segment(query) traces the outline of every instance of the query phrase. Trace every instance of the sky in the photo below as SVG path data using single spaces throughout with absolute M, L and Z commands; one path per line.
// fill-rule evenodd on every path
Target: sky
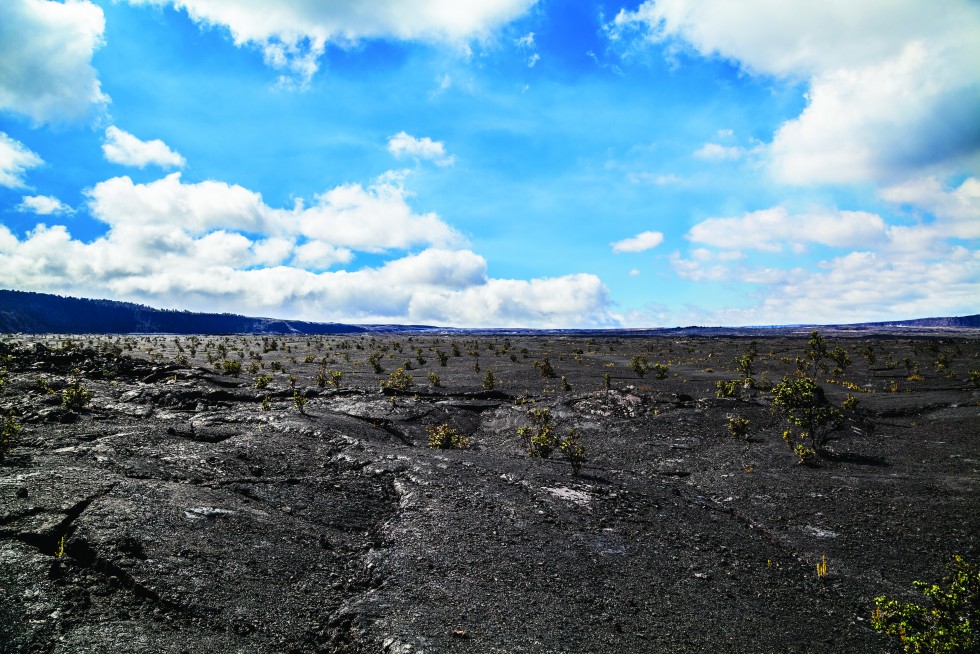
M 277 0 L 4 0 L 0 5 L 0 288 L 140 302 L 155 307 L 323 321 L 420 324 L 468 327 L 619 328 L 691 325 L 829 324 L 980 313 L 980 4 L 969 0 L 797 0 L 633 0 Z

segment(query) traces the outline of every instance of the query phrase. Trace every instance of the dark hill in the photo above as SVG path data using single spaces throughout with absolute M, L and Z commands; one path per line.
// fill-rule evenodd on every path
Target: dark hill
M 231 314 L 215 314 L 162 310 L 127 302 L 73 298 L 47 294 L 0 289 L 0 332 L 51 333 L 158 333 L 191 334 L 330 334 L 364 332 L 364 327 L 335 323 L 321 323 L 248 317 Z

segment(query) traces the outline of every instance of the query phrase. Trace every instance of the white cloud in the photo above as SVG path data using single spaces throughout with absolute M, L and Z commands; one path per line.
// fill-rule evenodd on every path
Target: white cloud
M 639 276 L 642 272 L 638 269 L 634 268 L 629 271 L 629 276 L 634 277 Z
M 735 146 L 725 146 L 715 143 L 704 143 L 704 145 L 694 152 L 694 156 L 702 159 L 711 160 L 733 160 L 741 158 L 745 152 L 741 147 Z
M 228 27 L 236 45 L 252 44 L 262 49 L 267 63 L 292 75 L 302 83 L 308 81 L 318 68 L 317 61 L 329 43 L 347 46 L 363 39 L 386 38 L 463 45 L 467 39 L 484 37 L 496 28 L 513 20 L 527 11 L 536 0 L 485 0 L 463 3 L 453 0 L 379 0 L 372 2 L 324 2 L 320 0 L 279 0 L 273 6 L 262 0 L 128 0 L 132 4 L 169 5 L 185 10 L 194 21 L 202 24 Z
M 721 248 L 739 250 L 758 250 L 776 252 L 787 246 L 799 251 L 807 244 L 814 243 L 840 248 L 853 247 L 866 247 L 887 242 L 888 231 L 886 225 L 880 216 L 865 212 L 827 210 L 792 216 L 782 205 L 773 208 L 750 212 L 738 217 L 710 218 L 695 225 L 688 231 L 687 238 L 692 242 Z
M 433 213 L 417 214 L 407 205 L 405 190 L 390 181 L 381 181 L 368 188 L 355 184 L 339 186 L 316 196 L 312 205 L 306 208 L 300 202 L 293 209 L 277 209 L 266 205 L 259 194 L 239 186 L 214 181 L 186 184 L 182 182 L 180 173 L 172 173 L 161 179 L 145 184 L 136 184 L 127 176 L 113 178 L 100 183 L 88 191 L 90 209 L 94 217 L 111 226 L 148 227 L 167 225 L 198 236 L 216 230 L 233 230 L 247 233 L 289 237 L 301 237 L 336 247 L 371 252 L 408 248 L 423 245 L 445 246 L 463 243 L 462 236 Z
M 70 214 L 74 212 L 72 208 L 62 202 L 56 197 L 40 195 L 34 196 L 24 196 L 21 202 L 16 208 L 17 211 L 42 215 L 53 215 Z
M 612 243 L 611 246 L 614 253 L 636 253 L 645 251 L 653 248 L 659 245 L 663 242 L 664 235 L 660 232 L 650 231 L 644 231 L 633 237 L 628 238 Z
M 102 146 L 103 152 L 107 160 L 118 164 L 143 168 L 150 164 L 166 168 L 174 167 L 181 168 L 185 165 L 186 161 L 180 154 L 172 150 L 161 140 L 142 141 L 133 135 L 114 126 L 109 126 L 105 133 L 106 139 Z
M 397 158 L 407 156 L 419 159 L 434 161 L 438 166 L 449 166 L 455 163 L 455 156 L 446 156 L 444 143 L 440 141 L 434 141 L 428 137 L 416 138 L 403 131 L 389 138 L 387 147 L 390 153 Z
M 733 267 L 685 259 L 675 252 L 671 257 L 671 263 L 679 277 L 694 281 L 756 284 L 759 289 L 738 298 L 752 300 L 748 306 L 711 309 L 692 307 L 668 314 L 659 311 L 657 316 L 662 323 L 667 314 L 679 324 L 730 325 L 850 323 L 936 316 L 967 315 L 976 313 L 976 297 L 980 296 L 980 253 L 956 246 L 948 248 L 939 255 L 882 256 L 868 251 L 854 252 L 820 263 L 818 270 Z M 641 310 L 623 317 L 626 325 L 641 324 L 651 317 Z
M 488 278 L 485 259 L 470 251 L 431 248 L 364 269 L 315 272 L 284 264 L 255 267 L 266 244 L 240 234 L 218 231 L 196 238 L 169 228 L 115 228 L 106 236 L 87 244 L 73 239 L 64 227 L 39 225 L 21 241 L 0 224 L 0 275 L 10 286 L 21 289 L 122 298 L 162 306 L 214 311 L 229 311 L 325 321 L 403 322 L 475 326 L 511 325 L 533 327 L 612 326 L 607 289 L 596 276 L 580 274 L 551 279 L 509 280 Z M 300 246 L 301 257 L 310 254 Z
M 24 186 L 24 176 L 27 170 L 40 166 L 44 162 L 40 157 L 18 141 L 10 137 L 0 130 L 0 186 L 12 188 L 20 188 Z
M 525 49 L 531 49 L 535 47 L 535 36 L 533 31 L 525 35 L 516 39 L 514 41 L 518 48 Z
M 762 0 L 743 2 L 676 0 L 649 0 L 634 11 L 622 11 L 606 29 L 614 40 L 629 41 L 634 34 L 675 47 L 682 43 L 703 56 L 717 56 L 736 62 L 751 73 L 809 81 L 808 105 L 800 116 L 783 124 L 775 134 L 770 152 L 770 170 L 777 178 L 790 183 L 844 183 L 900 180 L 932 170 L 947 174 L 964 166 L 973 171 L 980 169 L 980 87 L 975 83 L 980 74 L 980 6 L 967 0 L 957 0 L 926 6 L 916 0 L 899 0 L 885 4 L 830 0 L 784 3 Z
M 936 229 L 942 231 L 945 236 L 962 239 L 980 238 L 980 179 L 973 177 L 966 179 L 955 189 L 948 189 L 934 177 L 930 177 L 911 181 L 884 189 L 880 193 L 881 197 L 891 203 L 922 208 L 937 218 Z
M 154 182 L 138 185 L 126 176 L 106 180 L 88 191 L 91 214 L 109 226 L 106 234 L 87 243 L 73 237 L 65 226 L 39 224 L 22 239 L 0 224 L 0 279 L 13 288 L 138 301 L 164 307 L 257 314 L 322 321 L 405 322 L 476 326 L 512 325 L 534 327 L 613 326 L 608 290 L 595 275 L 580 274 L 548 279 L 515 280 L 490 278 L 485 258 L 467 249 L 461 235 L 433 214 L 417 214 L 408 206 L 397 175 L 386 175 L 369 188 L 354 184 L 336 187 L 316 196 L 309 207 L 298 201 L 290 210 L 268 207 L 260 195 L 242 187 L 213 181 L 185 185 L 177 172 Z M 378 252 L 381 263 L 352 270 L 347 267 L 359 251 Z
M 105 23 L 102 9 L 86 0 L 73 0 L 63 3 L 44 0 L 4 0 L 0 5 L 0 110 L 9 110 L 28 117 L 38 124 L 83 121 L 91 117 L 110 100 L 102 93 L 100 83 L 91 62 L 94 51 L 102 45 Z

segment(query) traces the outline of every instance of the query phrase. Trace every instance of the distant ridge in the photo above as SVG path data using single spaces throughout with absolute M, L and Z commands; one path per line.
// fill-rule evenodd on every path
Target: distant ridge
M 495 335 L 532 334 L 563 336 L 609 336 L 624 337 L 683 336 L 763 336 L 776 333 L 793 334 L 816 328 L 840 333 L 889 334 L 912 332 L 980 329 L 980 314 L 958 317 L 938 317 L 907 320 L 848 324 L 751 326 L 739 327 L 708 327 L 702 326 L 619 329 L 547 329 L 493 328 L 471 329 L 417 325 L 356 325 L 340 323 L 323 323 L 244 316 L 233 314 L 216 314 L 157 309 L 129 302 L 66 297 L 50 294 L 0 289 L 0 332 L 97 334 L 105 333 L 240 334 L 295 334 L 300 335 L 374 333 L 447 333 Z
M 10 290 L 0 290 L 0 332 L 51 333 L 157 333 L 190 334 L 327 334 L 360 333 L 368 330 L 360 326 L 336 323 L 321 323 L 248 317 L 231 314 L 216 314 L 161 310 L 133 303 L 65 297 L 48 294 Z

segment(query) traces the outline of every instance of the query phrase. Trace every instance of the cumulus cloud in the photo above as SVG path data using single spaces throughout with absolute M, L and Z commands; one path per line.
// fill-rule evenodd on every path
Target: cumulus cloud
M 429 323 L 468 326 L 512 325 L 534 327 L 611 326 L 609 291 L 596 276 L 583 274 L 546 279 L 514 280 L 491 278 L 485 258 L 468 249 L 458 233 L 433 213 L 416 213 L 406 204 L 405 191 L 386 176 L 372 186 L 342 185 L 316 196 L 308 207 L 299 201 L 291 208 L 273 208 L 249 188 L 217 182 L 183 183 L 179 172 L 141 185 L 124 176 L 106 180 L 87 192 L 91 214 L 109 227 L 104 235 L 89 242 L 74 238 L 65 226 L 39 224 L 22 239 L 0 224 L 0 279 L 13 288 L 125 299 L 167 307 L 251 313 L 316 320 Z M 381 263 L 352 270 L 356 252 L 378 252 Z
M 39 215 L 55 215 L 70 214 L 74 212 L 72 208 L 59 200 L 58 198 L 50 196 L 38 195 L 23 197 L 21 202 L 16 208 L 17 211 L 28 213 L 33 213 Z
M 40 157 L 18 141 L 10 137 L 0 130 L 0 186 L 11 188 L 20 188 L 24 186 L 24 176 L 27 170 L 41 165 L 43 161 Z
M 418 159 L 434 161 L 438 166 L 449 166 L 455 163 L 455 157 L 451 155 L 447 157 L 444 143 L 440 141 L 434 141 L 429 137 L 416 138 L 402 131 L 389 138 L 387 147 L 390 153 L 396 157 L 401 158 L 406 156 Z
M 879 194 L 883 199 L 891 203 L 921 208 L 931 214 L 937 219 L 936 229 L 941 230 L 945 236 L 962 239 L 980 238 L 980 180 L 975 177 L 966 178 L 956 189 L 950 189 L 933 177 L 907 181 L 902 184 L 883 189 Z
M 433 213 L 417 214 L 407 205 L 405 190 L 385 180 L 367 188 L 357 184 L 339 186 L 316 196 L 309 208 L 300 204 L 290 209 L 273 208 L 265 204 L 260 194 L 240 186 L 214 181 L 184 184 L 179 173 L 171 173 L 162 179 L 144 184 L 135 183 L 126 175 L 101 182 L 88 191 L 89 206 L 93 216 L 113 227 L 126 225 L 147 227 L 166 225 L 198 235 L 217 230 L 233 230 L 247 233 L 306 238 L 338 247 L 370 252 L 409 248 L 420 245 L 451 245 L 463 242 L 462 236 Z
M 746 283 L 757 286 L 746 298 L 756 300 L 747 306 L 707 309 L 690 307 L 671 316 L 681 324 L 729 325 L 850 323 L 943 315 L 968 315 L 976 312 L 976 298 L 980 293 L 980 253 L 961 247 L 951 247 L 937 253 L 910 252 L 903 256 L 887 255 L 866 251 L 858 251 L 821 262 L 817 270 L 789 269 L 743 266 L 727 266 L 714 259 L 703 261 L 671 254 L 671 263 L 680 278 L 701 282 Z M 649 317 L 641 310 L 623 317 L 625 325 L 633 325 Z M 657 314 L 662 322 L 665 315 L 662 311 Z
M 662 243 L 664 236 L 661 232 L 651 231 L 644 231 L 633 237 L 628 238 L 612 243 L 611 246 L 614 253 L 636 253 L 645 251 L 654 248 Z
M 91 117 L 110 100 L 102 91 L 96 72 L 91 64 L 94 51 L 102 45 L 105 22 L 101 8 L 85 0 L 72 0 L 64 3 L 44 0 L 6 0 L 0 4 L 0 110 L 8 110 L 28 117 L 38 124 L 82 121 Z
M 745 213 L 737 217 L 710 218 L 695 225 L 688 231 L 687 238 L 696 243 L 734 250 L 757 250 L 777 252 L 788 246 L 797 251 L 802 250 L 806 244 L 812 243 L 841 248 L 854 247 L 865 247 L 884 243 L 887 239 L 888 228 L 880 216 L 868 212 L 827 210 L 792 216 L 784 206 Z
M 149 141 L 143 141 L 131 134 L 114 126 L 110 126 L 106 130 L 105 135 L 106 139 L 102 146 L 103 153 L 106 159 L 111 162 L 123 165 L 143 168 L 150 164 L 166 168 L 182 168 L 186 162 L 182 156 L 168 147 L 162 140 L 156 139 Z
M 328 42 L 344 46 L 363 39 L 382 38 L 435 42 L 462 43 L 471 38 L 480 38 L 523 14 L 534 4 L 536 0 L 485 0 L 463 3 L 452 0 L 381 0 L 374 2 L 324 2 L 320 0 L 280 0 L 273 5 L 259 0 L 128 0 L 131 4 L 168 5 L 185 10 L 194 21 L 206 25 L 227 27 L 237 45 L 251 44 L 261 48 L 269 65 L 287 72 L 301 82 L 308 81 L 318 68 L 318 60 Z
M 900 0 L 887 5 L 832 0 L 782 3 L 760 0 L 741 2 L 678 0 L 647 0 L 634 11 L 622 10 L 606 29 L 614 40 L 628 41 L 638 33 L 644 38 L 735 62 L 751 73 L 809 82 L 808 105 L 801 115 L 783 124 L 775 133 L 770 151 L 770 169 L 777 178 L 790 183 L 843 183 L 900 180 L 934 168 L 946 174 L 963 166 L 976 170 L 980 165 L 980 87 L 975 83 L 980 76 L 980 5 L 964 0 L 926 6 L 915 0 Z
M 706 160 L 732 160 L 741 158 L 744 154 L 744 150 L 737 146 L 724 146 L 720 144 L 708 142 L 694 152 L 694 156 Z
M 493 326 L 508 325 L 534 327 L 613 326 L 607 289 L 595 275 L 571 275 L 549 279 L 511 280 L 488 278 L 485 259 L 470 251 L 431 248 L 385 262 L 381 266 L 358 269 L 316 272 L 288 265 L 255 267 L 262 244 L 243 235 L 217 231 L 196 239 L 178 230 L 112 229 L 107 236 L 86 244 L 72 238 L 64 227 L 39 225 L 21 241 L 0 224 L 0 275 L 13 287 L 32 290 L 106 295 L 165 306 L 221 311 L 251 312 L 314 320 L 381 322 L 403 321 L 466 326 Z

